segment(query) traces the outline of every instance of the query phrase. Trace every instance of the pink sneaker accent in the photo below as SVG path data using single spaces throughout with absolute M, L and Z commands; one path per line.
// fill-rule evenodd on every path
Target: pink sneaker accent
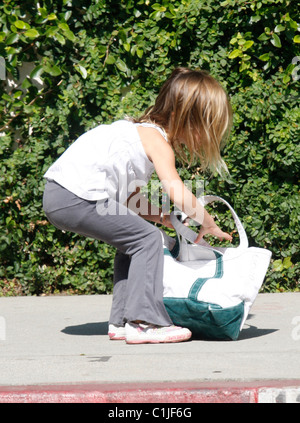
M 109 335 L 110 340 L 125 340 L 125 327 L 120 325 L 117 325 L 109 324 L 108 337 Z
M 154 343 L 172 343 L 185 341 L 191 338 L 192 334 L 188 329 L 180 327 L 174 326 L 163 327 L 152 325 L 140 324 L 136 324 L 131 322 L 125 324 L 126 339 L 126 343 L 131 344 Z

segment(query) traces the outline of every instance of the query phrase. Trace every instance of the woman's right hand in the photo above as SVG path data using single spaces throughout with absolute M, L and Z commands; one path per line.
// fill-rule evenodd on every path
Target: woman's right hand
M 200 230 L 197 238 L 195 242 L 195 243 L 199 243 L 200 241 L 204 236 L 204 235 L 209 234 L 215 236 L 221 241 L 224 239 L 225 240 L 229 240 L 230 242 L 232 241 L 232 237 L 231 235 L 227 233 L 222 231 L 215 223 L 214 225 L 206 227 L 204 227 L 202 226 Z

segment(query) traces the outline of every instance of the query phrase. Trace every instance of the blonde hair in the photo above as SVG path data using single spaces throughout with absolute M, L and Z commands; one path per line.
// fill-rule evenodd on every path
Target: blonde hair
M 226 93 L 218 81 L 207 72 L 202 70 L 191 70 L 187 68 L 177 68 L 172 73 L 170 77 L 163 85 L 153 106 L 149 107 L 145 112 L 136 122 L 152 122 L 162 127 L 167 132 L 169 141 L 177 157 L 190 165 L 197 156 L 200 160 L 202 170 L 219 171 L 227 169 L 220 152 L 225 141 L 230 132 L 232 121 L 232 110 Z

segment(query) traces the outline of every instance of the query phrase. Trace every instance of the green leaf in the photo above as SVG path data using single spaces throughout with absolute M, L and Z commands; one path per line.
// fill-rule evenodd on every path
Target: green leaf
M 14 26 L 15 24 L 16 28 L 21 29 L 30 29 L 30 25 L 24 22 L 25 21 L 18 20 L 14 22 Z
M 270 54 L 268 53 L 266 53 L 264 54 L 260 56 L 259 55 L 259 59 L 263 61 L 268 61 L 270 58 Z
M 114 55 L 113 54 L 109 54 L 106 61 L 106 64 L 114 64 L 116 61 L 116 59 Z
M 144 53 L 142 49 L 137 48 L 137 52 L 136 52 L 138 57 L 141 58 L 143 57 L 143 53 Z
M 15 92 L 13 97 L 15 98 L 19 98 L 23 93 L 23 92 L 19 90 Z
M 44 68 L 45 72 L 46 72 L 52 76 L 56 76 L 61 75 L 62 71 L 58 66 L 54 65 L 55 66 L 44 66 Z
M 127 70 L 127 66 L 124 61 L 123 61 L 120 59 L 118 59 L 116 63 L 116 65 L 119 70 L 123 72 L 126 72 Z
M 6 218 L 6 225 L 9 225 L 10 221 L 11 223 L 12 218 L 13 217 L 9 216 Z
M 156 67 L 156 72 L 161 73 L 159 72 L 164 72 L 165 71 L 165 67 L 166 66 L 163 65 L 159 66 L 157 69 Z
M 242 50 L 238 49 L 233 50 L 231 53 L 230 53 L 228 57 L 230 58 L 228 59 L 233 59 L 237 57 L 240 57 L 242 54 Z
M 296 31 L 299 30 L 299 27 L 297 22 L 291 19 L 289 22 L 289 25 L 291 29 Z
M 61 45 L 65 45 L 65 41 L 66 43 L 64 36 L 59 33 L 57 33 L 56 32 L 55 37 Z
M 50 27 L 50 29 L 49 27 L 45 33 L 46 38 L 47 37 L 51 37 L 55 36 L 55 35 L 59 29 L 57 28 L 59 27 Z
M 293 263 L 291 261 L 291 257 L 286 257 L 285 259 L 284 257 L 283 263 L 283 267 L 286 269 L 291 268 L 289 267 L 293 266 Z
M 64 17 L 65 21 L 68 21 L 72 14 L 72 11 L 68 10 L 70 11 L 65 12 Z
M 175 19 L 176 17 L 176 15 L 174 15 L 168 12 L 166 12 L 165 15 L 166 18 L 171 19 Z
M 293 39 L 294 43 L 300 43 L 300 35 L 296 35 Z
M 25 78 L 23 82 L 22 83 L 21 87 L 26 90 L 30 88 L 29 87 L 33 86 L 32 85 L 28 78 Z
M 261 20 L 261 16 L 259 15 L 255 15 L 251 17 L 250 20 L 250 24 L 253 23 L 259 22 Z
M 7 47 L 5 48 L 7 55 L 15 55 L 17 53 L 17 49 L 16 49 L 12 47 Z
M 244 70 L 249 69 L 250 65 L 250 64 L 243 61 L 242 62 L 239 68 L 239 72 L 243 72 Z
M 6 44 L 9 45 L 11 45 L 15 43 L 19 40 L 19 34 L 15 33 L 14 33 L 10 35 L 9 35 L 6 40 Z
M 283 47 L 282 46 L 279 36 L 277 34 L 273 33 L 272 36 L 271 42 L 275 47 L 279 48 Z
M 65 30 L 64 33 L 66 37 L 67 38 L 71 41 L 73 42 L 77 39 L 76 38 L 74 34 L 71 30 Z
M 84 79 L 86 79 L 87 75 L 87 71 L 83 66 L 79 65 L 78 66 L 79 71 L 83 78 Z
M 259 41 L 265 41 L 269 40 L 270 36 L 266 35 L 268 34 L 262 33 L 258 38 Z
M 38 66 L 34 68 L 30 74 L 30 78 L 32 79 L 40 77 L 41 74 L 43 73 L 44 69 L 42 65 L 38 65 Z
M 38 8 L 38 11 L 44 19 L 47 18 L 47 13 L 48 13 L 46 9 L 44 8 Z
M 286 74 L 292 74 L 293 71 L 295 67 L 295 64 L 292 63 L 288 65 L 285 71 Z
M 279 272 L 281 272 L 283 269 L 283 265 L 282 260 L 278 259 L 279 260 L 275 260 L 273 263 L 273 267 L 274 271 Z
M 134 56 L 136 52 L 137 48 L 137 46 L 138 45 L 134 44 L 131 49 L 130 51 L 132 56 L 133 55 Z
M 280 24 L 276 26 L 274 30 L 276 32 L 281 32 L 285 30 L 285 26 L 281 24 Z
M 155 11 L 163 12 L 167 10 L 166 7 L 165 7 L 158 3 L 156 3 L 152 5 L 152 9 L 157 10 Z
M 49 20 L 56 20 L 57 18 L 57 17 L 55 13 L 52 13 L 48 15 L 47 18 Z
M 69 25 L 65 23 L 60 23 L 59 22 L 58 27 L 65 31 L 68 30 L 69 30 Z
M 243 46 L 243 50 L 247 50 L 247 49 L 251 48 L 254 43 L 254 41 L 248 40 Z
M 27 37 L 30 38 L 36 38 L 40 35 L 38 31 L 35 29 L 31 29 L 27 31 L 23 34 Z

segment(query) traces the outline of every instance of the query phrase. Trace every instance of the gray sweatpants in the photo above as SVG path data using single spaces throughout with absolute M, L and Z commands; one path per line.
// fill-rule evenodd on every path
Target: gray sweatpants
M 45 188 L 43 200 L 43 208 L 49 221 L 59 229 L 73 232 L 88 237 L 104 241 L 117 249 L 115 260 L 114 275 L 113 301 L 109 323 L 121 325 L 128 321 L 140 320 L 149 323 L 162 326 L 170 326 L 172 322 L 163 304 L 163 263 L 164 259 L 161 235 L 157 228 L 121 204 L 111 199 L 100 202 L 88 201 L 80 198 L 58 184 L 48 181 Z

